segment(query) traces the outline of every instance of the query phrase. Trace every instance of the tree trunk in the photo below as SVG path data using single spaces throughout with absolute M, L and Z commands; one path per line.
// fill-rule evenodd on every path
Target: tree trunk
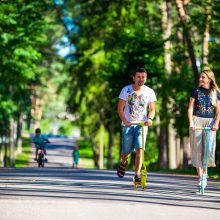
M 7 167 L 8 165 L 8 146 L 6 142 L 4 144 L 4 154 L 3 163 L 3 167 Z
M 158 166 L 162 168 L 167 168 L 168 166 L 168 129 L 167 125 L 160 125 L 160 129 L 159 144 L 159 155 Z
M 171 13 L 172 5 L 171 0 L 161 1 L 161 4 L 162 22 L 161 22 L 163 33 L 163 39 L 165 40 L 164 49 L 164 66 L 169 79 L 171 76 L 172 68 L 171 53 L 171 49 L 172 45 L 170 39 L 169 39 L 171 35 L 172 23 Z M 160 161 L 159 164 L 160 164 L 167 167 L 167 165 L 171 168 L 176 168 L 175 138 L 176 134 L 172 124 L 173 119 L 169 120 L 169 125 L 160 129 L 162 133 L 160 139 L 160 144 L 164 145 L 164 147 L 160 145 L 160 150 L 162 150 L 161 154 L 159 154 L 159 160 L 165 160 L 164 162 Z M 169 103 L 166 98 L 162 100 L 163 104 L 163 112 L 166 108 L 167 110 L 172 109 L 172 102 Z M 169 118 L 165 116 L 165 121 Z M 166 160 L 165 157 L 169 157 Z M 167 135 L 167 137 L 164 136 Z
M 119 162 L 120 162 L 122 150 L 122 129 L 120 129 L 119 136 L 119 156 L 118 154 Z
M 174 169 L 177 168 L 176 159 L 176 141 L 177 135 L 175 130 L 173 126 L 173 121 L 175 120 L 171 119 L 169 122 L 168 131 L 168 154 L 169 160 L 168 158 L 169 163 L 169 167 L 170 169 Z
M 183 168 L 187 168 L 189 167 L 190 155 L 190 148 L 189 137 L 184 137 L 183 140 Z
M 2 123 L 3 124 L 2 131 L 2 137 L 4 149 L 3 163 L 3 167 L 7 167 L 8 165 L 8 157 L 9 153 L 8 150 L 8 146 L 9 132 L 8 134 L 9 127 L 8 120 L 4 117 L 3 117 L 4 119 Z
M 0 162 L 2 165 L 3 167 L 3 140 L 1 132 L 0 134 Z
M 93 154 L 94 165 L 97 169 L 99 166 L 99 154 L 97 153 L 98 149 L 97 151 L 97 145 L 95 141 L 92 141 L 96 138 L 91 137 L 90 142 L 91 142 Z
M 30 129 L 35 129 L 39 127 L 40 127 L 40 125 L 39 121 L 41 120 L 42 116 L 41 101 L 39 97 L 38 91 L 38 87 L 34 85 L 32 85 L 32 93 L 31 100 L 32 104 L 31 115 L 31 120 L 32 118 L 31 122 L 33 122 L 33 126 L 32 124 L 30 125 L 34 127 Z
M 145 5 L 145 17 L 147 21 L 146 23 L 148 24 L 148 29 L 150 33 L 153 33 L 154 29 L 154 26 L 152 21 L 151 20 L 148 10 L 148 1 L 144 1 Z
M 211 17 L 211 0 L 207 0 L 207 4 L 205 8 L 205 27 L 203 35 L 202 52 L 202 63 L 203 65 L 207 65 L 208 63 L 209 45 L 209 39 L 210 33 L 209 33 Z
M 23 119 L 21 114 L 20 113 L 17 119 L 17 135 L 16 142 L 17 150 L 17 154 L 21 154 L 22 152 L 22 135 L 23 123 Z
M 180 138 L 177 138 L 176 141 L 176 164 L 177 168 L 181 168 L 181 164 L 180 151 Z
M 104 167 L 104 136 L 105 130 L 104 132 L 104 127 L 102 124 L 100 127 L 100 136 L 99 151 L 99 169 L 103 169 Z
M 194 46 L 191 38 L 189 26 L 189 18 L 188 18 L 184 8 L 184 1 L 182 0 L 176 0 L 176 6 L 179 17 L 181 22 L 186 40 L 188 51 L 190 57 L 192 68 L 194 75 L 194 80 L 197 85 L 198 75 L 199 77 L 198 69 L 196 63 L 196 58 L 194 50 Z
M 10 119 L 10 167 L 14 167 L 15 165 L 15 150 L 14 135 L 14 120 L 12 119 Z
M 114 138 L 114 126 L 111 124 L 107 127 L 109 135 L 108 148 L 108 168 L 111 169 L 112 169 L 114 164 L 113 159 L 113 154 Z
M 172 69 L 171 62 L 171 42 L 169 39 L 171 35 L 172 24 L 171 15 L 171 6 L 172 8 L 171 0 L 166 0 L 168 1 L 162 1 L 161 6 L 162 18 L 162 22 L 163 38 L 165 41 L 164 49 L 165 51 L 165 69 L 168 74 L 170 74 Z
M 32 119 L 31 118 L 31 111 L 29 111 L 27 115 L 27 120 L 26 121 L 27 125 L 27 129 L 30 130 L 31 128 Z
M 184 143 L 183 139 L 185 138 L 181 137 L 180 138 L 180 155 L 179 153 L 180 159 L 180 168 L 183 168 L 183 162 L 184 148 Z

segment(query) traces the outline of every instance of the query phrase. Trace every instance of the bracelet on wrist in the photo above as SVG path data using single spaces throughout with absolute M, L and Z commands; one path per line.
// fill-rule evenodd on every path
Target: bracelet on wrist
M 149 118 L 147 119 L 153 121 L 153 118 Z

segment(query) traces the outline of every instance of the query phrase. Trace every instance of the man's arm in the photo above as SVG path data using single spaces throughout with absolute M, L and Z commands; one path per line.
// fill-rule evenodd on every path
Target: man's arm
M 127 121 L 127 119 L 125 117 L 124 113 L 124 109 L 126 102 L 125 100 L 119 99 L 118 106 L 118 112 L 119 116 L 122 121 L 126 126 L 130 126 L 131 124 L 131 122 Z
M 151 102 L 149 105 L 149 112 L 147 121 L 145 123 L 146 126 L 151 126 L 156 113 L 156 106 L 155 102 Z

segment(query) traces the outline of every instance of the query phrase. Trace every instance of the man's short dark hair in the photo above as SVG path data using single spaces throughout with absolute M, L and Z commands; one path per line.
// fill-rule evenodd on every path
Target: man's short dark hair
M 143 68 L 138 68 L 134 71 L 133 76 L 135 76 L 137 72 L 144 73 L 148 74 L 147 73 L 147 71 Z

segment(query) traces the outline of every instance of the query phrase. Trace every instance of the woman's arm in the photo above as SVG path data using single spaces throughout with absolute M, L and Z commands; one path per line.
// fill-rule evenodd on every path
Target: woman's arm
M 195 99 L 191 97 L 189 102 L 188 109 L 188 114 L 189 126 L 190 128 L 194 128 L 193 117 L 193 111 Z
M 212 128 L 213 132 L 214 131 L 218 130 L 220 118 L 220 100 L 217 100 L 216 107 L 216 115 L 215 122 Z

